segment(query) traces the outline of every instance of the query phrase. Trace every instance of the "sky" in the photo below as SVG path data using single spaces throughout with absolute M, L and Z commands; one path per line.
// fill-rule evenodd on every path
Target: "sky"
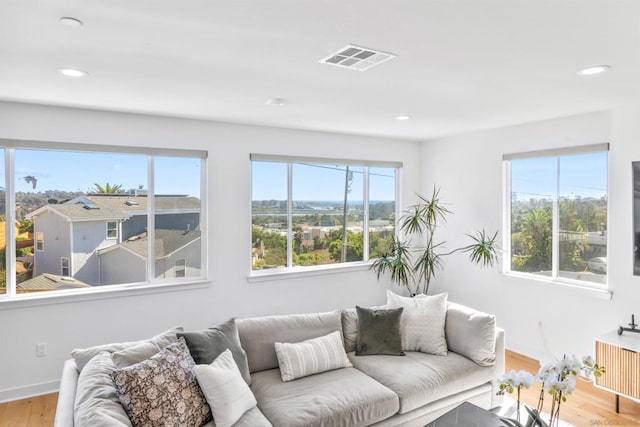
M 147 177 L 147 155 L 101 153 L 71 152 L 15 149 L 15 175 L 16 191 L 37 192 L 53 190 L 89 192 L 96 182 L 104 187 L 107 182 L 112 185 L 122 185 L 122 190 L 148 188 Z M 200 197 L 200 159 L 155 157 L 155 194 L 184 194 Z M 34 177 L 37 181 L 34 189 L 32 180 L 26 177 Z M 0 179 L 4 188 L 4 173 L 2 173 Z M 4 171 L 4 161 L 0 170 Z
M 607 194 L 607 152 L 595 153 L 559 157 L 559 174 L 556 157 L 511 160 L 511 170 L 512 194 L 516 193 L 518 199 L 523 200 L 554 197 L 556 190 L 556 177 L 559 175 L 559 188 L 560 196 L 571 198 L 578 196 L 583 198 L 588 197 L 601 198 Z
M 304 201 L 340 201 L 344 199 L 344 191 L 346 182 L 346 166 L 342 165 L 293 163 L 292 183 L 293 199 Z M 287 200 L 287 164 L 278 162 L 266 162 L 252 161 L 252 200 Z M 395 168 L 369 168 L 370 176 L 370 201 L 395 201 Z M 350 166 L 350 173 L 348 199 L 352 201 L 361 202 L 364 198 L 364 167 Z

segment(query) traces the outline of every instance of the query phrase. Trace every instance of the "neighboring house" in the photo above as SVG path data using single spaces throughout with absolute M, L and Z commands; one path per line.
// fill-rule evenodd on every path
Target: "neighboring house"
M 47 204 L 26 216 L 34 221 L 34 277 L 46 273 L 70 276 L 92 285 L 106 284 L 101 279 L 103 275 L 99 251 L 117 245 L 145 232 L 147 227 L 147 197 L 124 194 L 84 195 L 61 203 Z M 167 229 L 181 232 L 199 229 L 199 220 L 200 202 L 197 198 L 184 196 L 155 196 L 155 214 L 156 229 Z M 131 276 L 136 274 L 132 271 L 124 271 L 129 279 L 115 283 L 132 282 Z
M 155 268 L 156 278 L 169 278 L 194 276 L 199 274 L 201 267 L 201 236 L 200 231 L 193 230 L 189 231 L 177 230 L 155 229 Z M 107 284 L 142 282 L 146 280 L 146 275 L 148 255 L 148 237 L 146 231 L 119 244 L 98 250 L 101 266 L 101 284 Z
M 126 212 L 98 205 L 89 201 L 78 201 L 61 204 L 48 204 L 26 216 L 34 221 L 34 259 L 33 278 L 45 273 L 74 277 L 81 281 L 94 285 L 98 285 L 99 267 L 96 250 L 119 243 L 121 239 L 121 232 L 122 222 L 131 216 Z
M 42 274 L 42 275 L 26 280 L 16 285 L 17 293 L 27 293 L 45 291 L 68 289 L 74 289 L 90 287 L 91 285 L 69 277 L 51 274 Z

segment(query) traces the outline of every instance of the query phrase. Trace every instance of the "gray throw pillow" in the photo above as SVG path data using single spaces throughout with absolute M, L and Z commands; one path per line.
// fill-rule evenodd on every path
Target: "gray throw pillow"
M 223 323 L 202 331 L 188 332 L 179 332 L 177 337 L 183 337 L 196 364 L 210 364 L 227 349 L 230 350 L 243 378 L 248 385 L 252 384 L 246 354 L 240 343 L 238 332 L 234 318 Z
M 368 309 L 356 306 L 356 310 L 358 315 L 358 332 L 356 350 L 356 355 L 391 355 L 404 356 L 402 345 L 400 330 L 400 324 L 403 308 L 387 309 Z

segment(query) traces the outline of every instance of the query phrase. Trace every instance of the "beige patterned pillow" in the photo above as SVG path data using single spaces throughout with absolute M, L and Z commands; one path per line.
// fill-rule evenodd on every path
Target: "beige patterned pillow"
M 171 344 L 149 359 L 119 370 L 113 371 L 112 376 L 121 403 L 134 426 L 166 425 L 181 426 L 201 426 L 211 420 L 211 411 L 194 375 L 193 370 L 195 363 L 190 355 L 184 339 L 180 338 L 177 343 Z
M 387 307 L 392 308 L 404 308 L 400 324 L 400 331 L 402 338 L 403 349 L 407 351 L 417 351 L 437 355 L 447 355 L 448 350 L 445 332 L 445 323 L 447 311 L 447 293 L 430 296 L 424 295 L 411 298 L 399 296 L 387 289 Z
M 288 381 L 314 374 L 331 370 L 353 366 L 346 355 L 346 353 L 341 335 L 338 330 L 327 335 L 297 343 L 275 343 L 275 348 L 281 374 L 282 381 Z

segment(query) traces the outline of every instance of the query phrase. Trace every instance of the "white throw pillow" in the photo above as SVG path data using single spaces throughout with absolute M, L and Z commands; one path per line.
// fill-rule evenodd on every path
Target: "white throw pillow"
M 341 335 L 338 330 L 327 335 L 296 343 L 275 343 L 275 348 L 281 374 L 282 381 L 289 381 L 314 374 L 336 369 L 348 367 L 352 366 L 346 354 Z
M 243 378 L 230 350 L 228 349 L 222 353 L 209 365 L 196 365 L 193 370 L 199 384 L 211 409 L 216 427 L 229 427 L 236 423 L 246 412 L 256 406 L 257 402 L 249 387 Z
M 412 297 L 402 297 L 387 289 L 387 307 L 392 308 L 404 308 L 401 320 L 400 328 L 404 351 L 417 351 L 437 355 L 447 355 L 447 344 L 445 334 L 445 325 L 447 305 L 447 293 L 430 296 Z

